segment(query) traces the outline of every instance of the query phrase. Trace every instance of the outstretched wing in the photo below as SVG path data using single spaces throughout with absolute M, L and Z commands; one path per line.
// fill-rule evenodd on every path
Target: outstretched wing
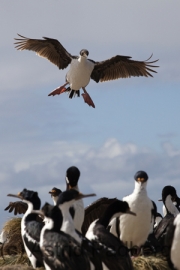
M 15 201 L 17 202 L 10 202 L 8 206 L 3 210 L 8 211 L 9 211 L 9 213 L 13 212 L 14 210 L 14 215 L 20 214 L 24 214 L 26 211 L 28 207 L 26 203 L 19 201 Z
M 17 50 L 28 50 L 35 51 L 38 55 L 47 59 L 51 62 L 59 67 L 59 69 L 63 69 L 67 67 L 70 63 L 72 59 L 72 58 L 76 58 L 66 51 L 66 50 L 61 44 L 58 40 L 50 38 L 44 37 L 43 38 L 45 39 L 33 39 L 27 38 L 18 34 L 20 38 L 16 38 L 14 39 L 18 42 L 15 42 Z
M 118 199 L 114 198 L 108 198 L 104 197 L 97 200 L 85 208 L 85 214 L 84 221 L 82 227 L 82 231 L 83 235 L 85 235 L 88 229 L 90 224 L 95 220 L 101 217 L 101 216 L 109 205 L 114 201 Z
M 111 58 L 107 60 L 100 62 L 96 62 L 93 70 L 91 75 L 91 79 L 95 80 L 98 84 L 99 81 L 102 82 L 110 80 L 114 80 L 120 78 L 124 78 L 144 76 L 146 77 L 150 76 L 153 77 L 151 73 L 152 72 L 157 73 L 156 71 L 151 68 L 153 68 L 159 67 L 158 66 L 152 65 L 159 60 L 149 61 L 149 60 L 152 56 L 148 59 L 144 61 L 135 61 L 130 59 L 132 58 L 128 56 L 124 56 L 118 55 L 116 56 Z

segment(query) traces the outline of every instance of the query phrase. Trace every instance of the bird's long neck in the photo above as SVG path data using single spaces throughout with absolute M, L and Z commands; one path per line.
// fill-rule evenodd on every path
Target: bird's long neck
M 57 205 L 58 196 L 52 196 L 52 198 L 54 205 Z
M 75 238 L 78 242 L 81 242 L 81 240 L 79 236 L 76 232 L 73 219 L 72 218 L 70 214 L 69 209 L 72 204 L 62 204 L 64 205 L 59 205 L 59 207 L 62 213 L 63 219 L 61 229 L 62 231 L 70 235 Z
M 26 203 L 27 203 L 28 207 L 28 208 L 26 212 L 23 216 L 21 222 L 21 233 L 23 237 L 25 230 L 27 222 L 36 220 L 37 214 L 32 214 L 32 211 L 35 210 L 32 202 L 24 200 L 22 201 Z M 35 209 L 38 210 L 40 209 Z
M 41 231 L 40 238 L 40 247 L 41 247 L 43 246 L 44 238 L 46 232 L 52 230 L 50 231 L 55 231 L 53 230 L 54 226 L 54 221 L 52 219 L 45 217 L 45 224 L 42 229 Z M 59 233 L 59 230 L 58 231 Z
M 147 187 L 147 182 L 141 183 L 140 183 L 136 181 L 135 182 L 135 187 L 133 193 L 138 194 L 138 193 L 142 193 L 147 194 L 146 185 Z
M 165 199 L 164 204 L 167 211 L 167 213 L 172 214 L 175 216 L 179 213 L 179 212 L 176 207 L 173 203 L 171 199 L 171 195 L 168 195 Z
M 87 60 L 87 58 L 80 55 L 78 59 L 78 62 L 83 63 L 85 63 Z
M 28 207 L 27 210 L 23 216 L 21 223 L 21 224 L 25 223 L 25 221 L 28 215 L 30 215 L 34 209 L 33 203 L 29 201 L 23 200 L 23 202 L 27 203 Z M 35 216 L 37 214 L 34 214 L 34 218 Z

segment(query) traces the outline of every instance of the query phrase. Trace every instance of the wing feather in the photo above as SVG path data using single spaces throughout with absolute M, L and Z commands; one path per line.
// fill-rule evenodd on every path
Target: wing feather
M 75 56 L 73 56 L 68 52 L 66 50 L 58 40 L 50 38 L 44 37 L 42 38 L 44 39 L 33 39 L 27 38 L 18 34 L 19 38 L 15 38 L 16 42 L 15 43 L 17 50 L 28 50 L 35 51 L 37 55 L 43 57 L 47 59 L 54 64 L 60 68 L 58 69 L 63 69 L 67 67 L 70 63 L 73 57 Z
M 153 65 L 153 64 L 159 60 L 149 61 L 152 56 L 146 60 L 144 61 L 139 61 L 131 60 L 131 57 L 127 56 L 124 56 L 118 55 L 116 56 L 104 61 L 95 63 L 95 66 L 91 75 L 91 79 L 95 80 L 98 84 L 99 80 L 101 82 L 122 78 L 137 77 L 141 76 L 148 77 L 153 77 L 151 73 L 158 73 L 152 68 L 156 68 L 159 66 Z
M 17 202 L 10 202 L 8 206 L 3 210 L 8 211 L 9 211 L 9 213 L 13 212 L 14 210 L 14 215 L 20 214 L 24 214 L 27 210 L 27 208 L 28 208 L 26 203 L 19 201 L 15 201 Z
M 82 227 L 82 231 L 83 235 L 85 235 L 88 229 L 90 224 L 95 220 L 101 217 L 102 214 L 111 203 L 117 200 L 116 198 L 108 198 L 104 197 L 97 200 L 91 204 L 87 207 L 85 209 L 85 216 L 84 221 Z

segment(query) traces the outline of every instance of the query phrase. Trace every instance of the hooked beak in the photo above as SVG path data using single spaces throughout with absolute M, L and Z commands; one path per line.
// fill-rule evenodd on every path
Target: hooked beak
M 55 192 L 55 190 L 51 189 L 53 190 L 49 191 L 49 194 L 51 194 L 51 196 L 54 196 Z
M 96 196 L 96 194 L 84 194 L 80 193 L 76 196 L 75 200 L 79 200 L 83 198 L 89 197 Z
M 22 200 L 23 200 L 23 196 L 22 198 L 20 191 L 18 194 L 8 194 L 7 196 L 18 198 Z

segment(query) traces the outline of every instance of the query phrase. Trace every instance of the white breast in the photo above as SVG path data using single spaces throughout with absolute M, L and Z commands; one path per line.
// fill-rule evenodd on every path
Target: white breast
M 67 81 L 69 82 L 71 89 L 75 90 L 79 90 L 79 89 L 88 85 L 92 71 L 94 67 L 94 63 L 88 60 L 84 57 L 79 58 L 81 59 L 73 59 L 70 66 L 70 69 L 67 74 Z
M 152 229 L 152 215 L 151 211 L 153 207 L 152 202 L 147 196 L 146 193 L 142 192 L 141 194 L 133 194 L 123 199 L 125 201 L 127 201 L 130 207 L 131 211 L 135 212 L 137 216 L 128 215 L 128 214 L 120 216 L 120 233 L 121 233 L 120 237 L 123 242 L 130 248 L 134 246 L 139 246 L 139 247 L 145 243 L 149 234 Z
M 171 261 L 172 261 L 174 265 L 177 270 L 180 270 L 180 262 L 179 258 L 180 250 L 180 214 L 178 214 L 174 221 L 174 225 L 176 226 L 174 233 L 174 234 L 171 250 Z
M 81 228 L 84 220 L 84 204 L 82 199 L 77 201 L 73 204 L 74 210 L 75 208 L 74 224 L 75 228 L 80 232 L 81 232 Z
M 165 202 L 166 208 L 163 204 L 163 215 L 165 216 L 167 213 L 166 206 L 168 210 L 168 211 L 176 217 L 179 213 L 179 212 L 177 208 L 172 201 L 171 196 L 172 195 L 168 195 L 166 198 Z
M 136 182 L 135 183 L 135 188 L 132 194 L 124 198 L 123 197 L 123 201 L 127 201 L 131 210 L 132 211 L 136 213 L 136 216 L 131 215 L 129 214 L 125 214 L 120 216 L 120 228 L 119 226 L 120 234 L 120 238 L 128 248 L 132 248 L 133 246 L 137 246 L 139 247 L 144 244 L 147 239 L 148 236 L 153 227 L 152 213 L 153 205 L 152 201 L 148 198 L 146 188 L 147 182 L 142 184 L 142 185 Z M 112 226 L 110 230 L 115 236 L 117 236 L 116 229 L 116 219 L 114 219 L 110 222 Z

